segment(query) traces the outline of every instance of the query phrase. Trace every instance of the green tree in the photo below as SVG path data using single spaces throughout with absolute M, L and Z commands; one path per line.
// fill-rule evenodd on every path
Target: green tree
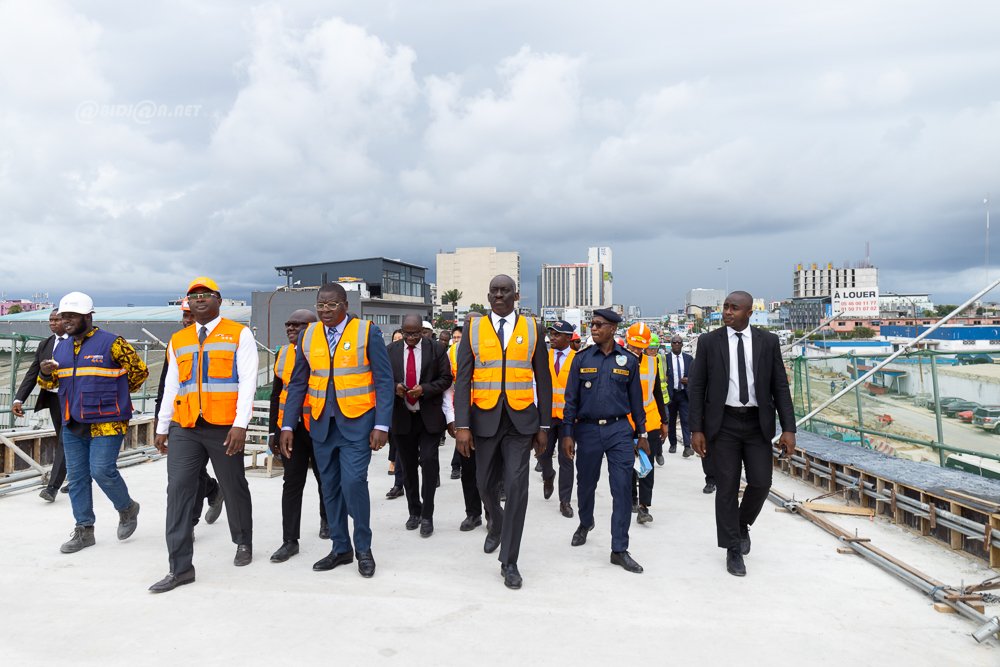
M 20 313 L 23 311 L 22 306 L 18 304 L 13 304 L 8 310 L 8 314 L 15 314 Z
M 477 312 L 483 315 L 487 315 L 490 311 L 484 305 L 476 303 L 470 304 L 470 310 Z
M 852 333 L 852 337 L 856 339 L 870 339 L 875 337 L 876 333 L 874 329 L 863 326 L 855 327 Z
M 455 321 L 451 318 L 443 314 L 439 314 L 433 323 L 436 329 L 451 329 L 454 325 Z
M 444 292 L 441 297 L 442 304 L 451 304 L 453 311 L 457 310 L 459 300 L 463 297 L 463 293 L 457 289 L 452 289 Z
M 938 317 L 942 317 L 946 315 L 955 309 L 958 305 L 950 304 L 939 304 L 935 306 L 935 312 Z

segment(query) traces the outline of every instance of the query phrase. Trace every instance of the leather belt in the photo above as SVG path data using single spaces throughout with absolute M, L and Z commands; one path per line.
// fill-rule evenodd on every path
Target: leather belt
M 725 408 L 725 412 L 744 417 L 758 414 L 759 410 L 757 406 L 746 406 L 738 407 L 726 405 Z
M 586 424 L 603 425 L 611 424 L 627 418 L 626 414 L 621 416 L 619 416 L 601 419 L 586 419 L 582 418 L 576 419 L 578 423 Z

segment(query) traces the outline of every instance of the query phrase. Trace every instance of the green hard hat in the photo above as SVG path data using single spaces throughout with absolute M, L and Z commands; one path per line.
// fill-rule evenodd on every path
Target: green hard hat
M 653 347 L 659 347 L 660 343 L 659 337 L 656 333 L 652 333 L 654 334 L 651 334 L 650 342 L 650 346 Z

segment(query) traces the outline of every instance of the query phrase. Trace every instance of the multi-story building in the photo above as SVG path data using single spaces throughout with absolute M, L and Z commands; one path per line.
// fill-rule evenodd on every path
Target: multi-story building
M 590 247 L 588 251 L 588 263 L 554 264 L 542 264 L 537 286 L 538 308 L 540 312 L 569 309 L 584 309 L 591 310 L 609 306 L 612 302 L 612 250 L 608 247 Z
M 836 269 L 831 262 L 822 267 L 815 263 L 809 264 L 797 264 L 793 273 L 793 298 L 830 297 L 835 289 L 840 288 L 855 290 L 878 290 L 878 269 L 866 261 L 862 261 L 850 266 L 846 265 Z
M 723 290 L 710 288 L 694 288 L 687 292 L 685 307 L 685 314 L 691 317 L 703 317 L 706 313 L 717 312 L 721 310 L 721 307 L 726 295 Z
M 815 297 L 793 298 L 788 301 L 788 318 L 790 329 L 808 331 L 816 327 L 831 314 L 831 297 L 827 296 Z
M 494 276 L 502 274 L 510 275 L 520 289 L 521 284 L 520 257 L 518 252 L 497 251 L 496 247 L 476 247 L 472 248 L 457 248 L 452 252 L 441 252 L 436 255 L 436 281 L 438 300 L 451 290 L 457 289 L 462 295 L 458 302 L 458 311 L 466 312 L 473 303 L 486 305 L 489 285 Z M 445 309 L 450 310 L 449 304 Z
M 934 312 L 935 308 L 929 294 L 905 293 L 890 293 L 879 294 L 879 300 L 880 316 L 885 317 L 921 317 L 925 310 Z

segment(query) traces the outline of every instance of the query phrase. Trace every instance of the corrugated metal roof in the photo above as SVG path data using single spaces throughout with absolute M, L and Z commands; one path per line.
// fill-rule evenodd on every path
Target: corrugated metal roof
M 175 306 L 145 306 L 141 307 L 95 307 L 94 320 L 102 322 L 175 322 L 180 320 L 180 309 Z M 52 309 L 46 309 L 1 316 L 0 322 L 43 322 L 48 320 Z M 222 306 L 221 313 L 224 317 L 238 322 L 245 323 L 250 321 L 252 309 L 250 306 Z

